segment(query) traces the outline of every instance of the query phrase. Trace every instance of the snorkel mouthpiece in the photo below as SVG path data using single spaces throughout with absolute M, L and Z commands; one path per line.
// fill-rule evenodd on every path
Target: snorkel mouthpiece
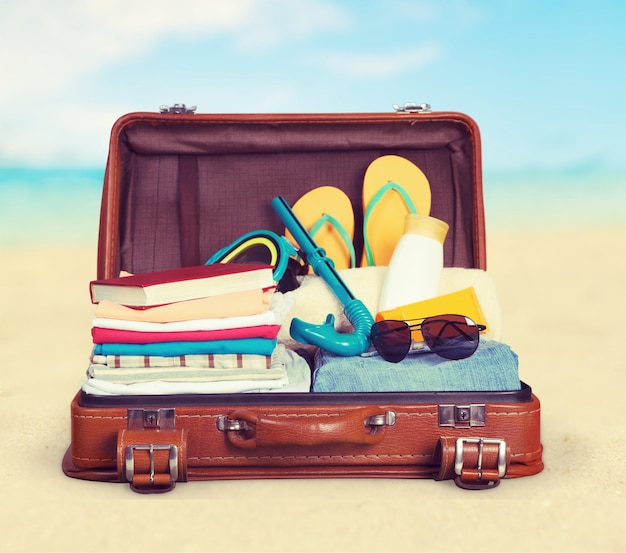
M 313 324 L 294 317 L 291 323 L 290 330 L 291 337 L 300 342 L 315 345 L 338 356 L 353 356 L 363 354 L 370 346 L 370 331 L 374 321 L 368 310 L 360 300 L 356 299 L 343 308 L 346 316 L 355 329 L 352 333 L 340 333 L 334 327 L 335 317 L 332 313 L 328 314 L 323 324 Z
M 290 335 L 299 342 L 317 346 L 338 356 L 351 356 L 363 354 L 370 347 L 370 332 L 374 321 L 372 316 L 363 302 L 355 298 L 352 293 L 336 271 L 332 260 L 326 256 L 324 249 L 319 248 L 307 231 L 295 215 L 286 201 L 283 197 L 277 197 L 272 200 L 273 207 L 302 250 L 315 273 L 323 279 L 343 305 L 345 315 L 354 328 L 353 333 L 340 333 L 334 327 L 335 318 L 333 314 L 328 314 L 324 323 L 320 324 L 309 323 L 297 318 L 293 319 L 290 328 Z

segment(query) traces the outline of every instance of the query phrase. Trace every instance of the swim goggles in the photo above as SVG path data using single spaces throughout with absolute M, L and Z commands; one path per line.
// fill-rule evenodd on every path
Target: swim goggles
M 204 264 L 223 263 L 260 263 L 273 266 L 273 278 L 277 285 L 277 291 L 284 292 L 292 290 L 300 286 L 296 276 L 308 273 L 308 266 L 295 259 L 299 253 L 296 249 L 285 237 L 268 230 L 257 230 L 245 234 L 216 252 Z
M 382 320 L 373 324 L 371 328 L 371 341 L 379 355 L 388 362 L 397 363 L 404 359 L 412 347 L 412 329 L 420 329 L 424 340 L 430 351 L 446 359 L 457 360 L 469 357 L 476 351 L 479 343 L 479 332 L 486 330 L 485 326 L 476 323 L 467 316 L 449 314 L 429 317 L 422 319 L 411 319 L 407 321 L 389 320 Z M 414 324 L 408 324 L 413 321 L 422 321 Z

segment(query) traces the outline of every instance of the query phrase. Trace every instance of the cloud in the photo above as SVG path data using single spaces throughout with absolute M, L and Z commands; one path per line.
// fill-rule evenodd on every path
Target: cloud
M 122 60 L 143 55 L 164 37 L 174 35 L 187 36 L 233 30 L 248 16 L 257 4 L 257 0 L 239 0 L 235 2 L 208 0 L 200 4 L 189 0 L 179 0 L 175 3 L 163 0 L 140 1 L 134 0 L 98 0 L 75 2 L 68 0 L 45 2 L 34 0 L 16 0 L 3 3 L 0 9 L 0 51 L 12 53 L 0 58 L 0 73 L 4 85 L 0 89 L 0 100 L 6 102 L 19 96 L 40 96 L 42 91 L 50 93 L 64 89 L 72 81 L 93 73 L 103 66 Z
M 323 33 L 328 33 L 349 27 L 351 23 L 351 17 L 335 3 L 316 0 L 264 0 L 254 11 L 253 15 L 242 22 L 241 28 L 237 32 L 235 38 L 235 45 L 242 50 L 247 51 L 255 50 L 259 48 L 271 48 L 288 41 L 293 42 L 302 41 Z
M 123 68 L 135 60 L 147 71 L 159 65 L 153 54 L 173 39 L 177 44 L 213 39 L 208 56 L 229 57 L 229 49 L 258 52 L 291 41 L 305 39 L 345 24 L 346 14 L 325 0 L 304 0 L 296 2 L 284 0 L 151 0 L 3 0 L 0 4 L 0 51 L 10 54 L 0 56 L 0 98 L 3 108 L 0 118 L 0 164 L 24 164 L 36 158 L 39 164 L 73 162 L 79 149 L 85 158 L 102 159 L 111 124 L 124 105 L 134 104 L 129 90 L 126 102 L 118 100 L 123 91 L 123 83 L 102 81 L 102 73 L 114 74 L 109 68 Z M 135 89 L 133 98 L 146 97 L 159 91 Z M 134 87 L 140 85 L 140 75 L 135 75 Z M 181 89 L 188 90 L 192 83 L 181 84 Z
M 352 77 L 359 77 L 388 78 L 416 68 L 425 66 L 437 60 L 442 55 L 442 48 L 436 44 L 429 44 L 407 51 L 379 54 L 326 54 L 318 59 L 318 63 L 339 74 Z
M 473 27 L 488 19 L 488 7 L 483 3 L 479 3 L 469 0 L 446 0 L 442 1 L 424 0 L 398 0 L 394 6 L 395 11 L 403 17 L 430 24 L 436 24 L 456 29 Z
M 0 74 L 3 78 L 0 90 L 0 100 L 6 102 L 20 95 L 30 97 L 41 94 L 42 88 L 48 93 L 61 90 L 74 80 L 93 74 L 103 67 L 118 62 L 144 56 L 164 40 L 174 37 L 184 40 L 223 34 L 225 49 L 230 41 L 240 48 L 250 50 L 264 48 L 341 26 L 346 17 L 337 7 L 320 0 L 293 1 L 281 0 L 176 0 L 90 0 L 77 2 L 70 0 L 43 1 L 39 0 L 10 0 L 0 4 L 0 51 L 11 53 L 0 57 Z
M 89 0 L 76 2 L 71 0 L 11 0 L 0 3 L 0 51 L 11 54 L 0 56 L 0 101 L 3 107 L 0 117 L 0 162 L 11 165 L 38 164 L 63 164 L 104 158 L 111 123 L 122 113 L 106 92 L 112 83 L 100 82 L 100 71 L 110 66 L 146 56 L 163 41 L 174 36 L 192 38 L 212 33 L 235 32 L 258 6 L 258 0 L 240 0 L 233 2 L 206 0 L 202 3 L 180 0 L 175 3 L 163 0 Z M 93 96 L 85 96 L 84 91 L 90 91 Z

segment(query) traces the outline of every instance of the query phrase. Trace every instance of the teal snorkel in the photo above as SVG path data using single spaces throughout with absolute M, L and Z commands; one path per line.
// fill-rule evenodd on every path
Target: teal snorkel
M 277 197 L 272 200 L 272 206 L 278 215 L 299 245 L 314 273 L 322 278 L 331 289 L 344 308 L 344 313 L 354 329 L 351 334 L 338 332 L 334 327 L 335 318 L 332 313 L 327 315 L 326 320 L 323 324 L 308 323 L 297 318 L 293 319 L 290 328 L 290 333 L 293 339 L 306 344 L 314 345 L 339 356 L 353 356 L 363 354 L 370 346 L 370 333 L 374 320 L 368 309 L 361 300 L 356 299 L 335 269 L 332 259 L 326 256 L 324 249 L 318 247 L 296 216 L 289 205 L 283 197 Z

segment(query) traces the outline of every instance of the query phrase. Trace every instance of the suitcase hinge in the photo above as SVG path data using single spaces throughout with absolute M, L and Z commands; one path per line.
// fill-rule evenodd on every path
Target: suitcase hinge
M 419 104 L 412 102 L 405 102 L 403 106 L 400 106 L 396 104 L 393 104 L 393 108 L 396 112 L 401 113 L 428 113 L 432 112 L 431 105 L 426 103 Z
M 471 427 L 481 427 L 485 426 L 485 404 L 467 404 L 463 405 L 447 404 L 440 404 L 438 407 L 438 423 L 440 427 L 468 428 Z
M 177 103 L 171 106 L 165 105 L 161 105 L 159 108 L 160 113 L 179 114 L 193 114 L 197 110 L 197 106 L 188 107 L 184 104 Z

